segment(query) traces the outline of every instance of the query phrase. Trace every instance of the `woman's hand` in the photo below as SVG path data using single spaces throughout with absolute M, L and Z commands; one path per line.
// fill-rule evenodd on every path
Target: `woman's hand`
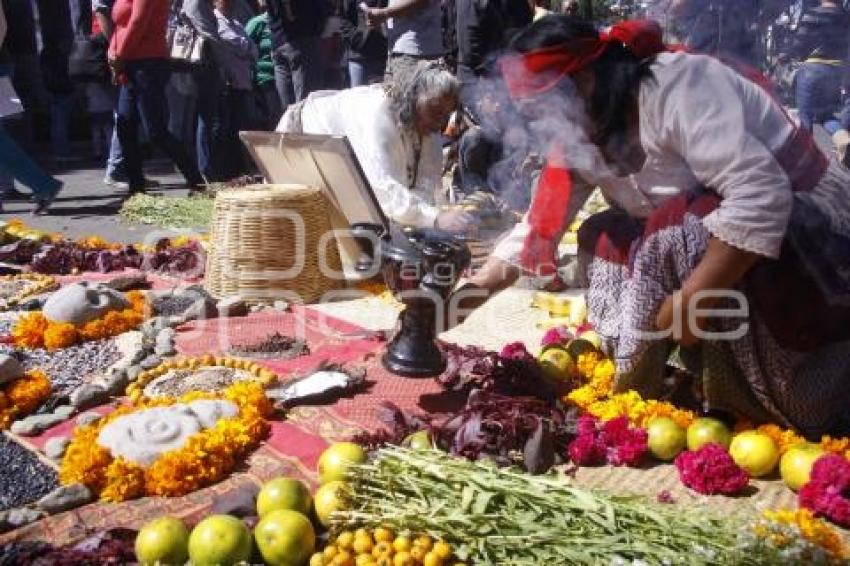
M 667 297 L 656 316 L 656 326 L 658 330 L 670 330 L 672 339 L 684 346 L 691 346 L 697 343 L 701 338 L 706 317 L 698 317 L 691 321 L 693 309 L 703 310 L 712 308 L 722 297 L 714 296 L 699 297 L 707 292 L 730 291 L 762 256 L 738 249 L 716 238 L 710 238 L 705 254 L 679 291 Z

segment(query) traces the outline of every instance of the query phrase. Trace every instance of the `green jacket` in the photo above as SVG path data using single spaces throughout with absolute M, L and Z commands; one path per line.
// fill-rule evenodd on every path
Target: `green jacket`
M 269 18 L 266 12 L 251 19 L 247 24 L 245 29 L 247 34 L 256 44 L 259 50 L 259 55 L 255 70 L 255 77 L 254 82 L 258 85 L 266 85 L 274 82 L 274 69 L 272 39 L 271 32 L 269 26 Z

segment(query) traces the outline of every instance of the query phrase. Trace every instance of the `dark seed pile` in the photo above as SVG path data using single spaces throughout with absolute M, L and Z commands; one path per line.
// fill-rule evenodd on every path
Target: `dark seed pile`
M 310 354 L 310 350 L 306 342 L 275 332 L 255 344 L 239 345 L 234 345 L 228 350 L 228 354 L 246 357 L 257 358 L 275 358 L 290 359 Z
M 199 299 L 196 297 L 170 295 L 168 296 L 158 297 L 153 300 L 152 305 L 155 314 L 159 316 L 177 316 L 183 313 Z
M 56 472 L 37 458 L 34 454 L 4 434 L 0 434 L 0 462 L 2 462 L 2 473 L 0 473 L 0 510 L 5 510 L 21 506 L 36 501 L 54 489 L 59 485 Z
M 113 338 L 99 341 L 86 342 L 53 352 L 48 352 L 42 349 L 13 351 L 9 346 L 0 347 L 0 353 L 13 353 L 22 363 L 26 369 L 39 368 L 46 372 L 52 384 L 52 399 L 60 398 L 68 395 L 74 390 L 85 382 L 87 377 L 93 374 L 102 372 L 120 360 L 121 354 Z

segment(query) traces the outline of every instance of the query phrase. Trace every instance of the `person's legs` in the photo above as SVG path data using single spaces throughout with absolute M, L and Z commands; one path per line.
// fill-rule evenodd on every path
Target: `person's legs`
M 350 86 L 353 87 L 361 86 L 367 84 L 367 74 L 366 65 L 361 61 L 350 60 L 348 63 L 348 69 L 350 82 Z
M 296 102 L 293 83 L 293 75 L 289 58 L 287 55 L 289 49 L 288 44 L 277 49 L 273 54 L 275 63 L 274 68 L 275 84 L 280 100 L 282 113 L 284 113 L 290 104 Z
M 817 63 L 805 63 L 798 73 L 796 80 L 796 102 L 802 127 L 811 132 L 815 123 L 829 119 L 838 108 L 840 104 L 841 67 Z
M 462 190 L 466 195 L 480 190 L 493 192 L 487 181 L 488 173 L 494 162 L 493 158 L 498 152 L 497 144 L 486 138 L 481 127 L 473 127 L 463 134 L 459 141 L 458 155 L 461 185 Z
M 71 95 L 67 94 L 51 93 L 50 114 L 50 129 L 51 147 L 54 153 L 55 158 L 60 159 L 70 159 L 70 145 L 69 127 L 71 116 Z
M 282 115 L 281 100 L 275 84 L 273 82 L 259 86 L 265 109 L 266 116 L 262 128 L 273 131 L 276 127 Z
M 220 98 L 223 87 L 219 72 L 215 67 L 206 65 L 196 72 L 195 77 L 199 94 L 197 102 L 197 124 L 196 147 L 198 168 L 208 180 L 221 180 L 218 166 L 221 162 L 221 153 L 217 146 L 214 134 L 214 127 L 219 111 Z
M 35 199 L 42 202 L 52 200 L 62 187 L 62 182 L 50 175 L 34 161 L 30 157 L 8 134 L 0 123 L 0 169 L 4 170 L 15 179 L 32 190 Z
M 165 86 L 169 73 L 167 62 L 158 60 L 142 61 L 131 74 L 131 81 L 137 94 L 140 123 L 144 124 L 149 134 L 151 143 L 162 150 L 175 164 L 191 187 L 195 187 L 204 183 L 195 163 L 191 160 L 185 148 L 168 132 L 166 116 L 167 103 L 165 96 Z M 138 191 L 144 189 L 144 179 L 141 175 L 141 166 L 137 172 L 130 173 L 130 191 Z M 138 173 L 139 177 L 134 179 L 134 173 Z
M 138 71 L 131 66 L 127 71 L 128 82 L 120 86 L 116 106 L 116 124 L 115 128 L 118 144 L 112 143 L 112 152 L 118 145 L 122 154 L 123 171 L 129 181 L 130 190 L 141 190 L 144 186 L 144 181 L 142 169 L 142 158 L 138 138 L 139 118 L 136 108 L 138 98 L 138 87 L 135 80 Z

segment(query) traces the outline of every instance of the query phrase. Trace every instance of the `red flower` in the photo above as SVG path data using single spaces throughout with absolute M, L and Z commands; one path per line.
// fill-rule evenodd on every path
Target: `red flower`
M 533 357 L 522 342 L 514 342 L 503 347 L 500 356 L 505 359 L 511 360 L 522 361 L 533 359 Z
M 647 432 L 643 429 L 631 428 L 627 417 L 619 417 L 601 424 L 595 417 L 585 416 L 579 418 L 577 426 L 578 433 L 568 449 L 571 458 L 578 466 L 589 466 L 607 463 L 617 466 L 630 465 L 636 465 L 647 450 Z
M 739 492 L 748 485 L 749 478 L 741 468 L 737 466 L 726 450 L 718 444 L 710 443 L 695 451 L 682 453 L 675 459 L 674 463 L 679 473 L 680 480 L 689 488 L 700 493 L 709 495 L 720 494 L 733 494 Z
M 843 527 L 850 527 L 850 462 L 841 456 L 834 454 L 830 454 L 820 457 L 813 466 L 809 482 L 801 488 L 798 497 L 799 506 L 810 510 Z
M 551 346 L 556 346 L 565 344 L 574 337 L 566 327 L 561 326 L 561 327 L 552 328 L 546 332 L 541 341 L 541 346 L 545 348 Z
M 627 465 L 632 466 L 636 465 L 647 451 L 648 432 L 644 429 L 631 428 L 627 416 L 623 416 L 604 422 L 600 436 L 607 449 L 607 461 L 611 464 L 617 466 Z
M 593 435 L 578 435 L 570 444 L 568 450 L 571 460 L 578 466 L 595 466 L 604 464 L 606 461 L 606 452 L 604 446 L 600 444 Z

